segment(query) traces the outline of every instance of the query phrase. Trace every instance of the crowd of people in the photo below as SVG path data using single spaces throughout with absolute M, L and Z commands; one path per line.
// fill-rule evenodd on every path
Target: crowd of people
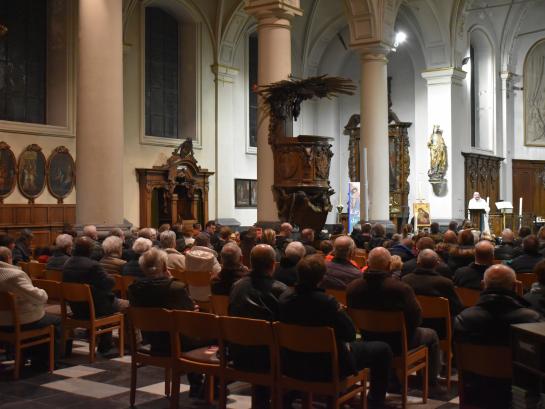
M 34 260 L 45 263 L 47 269 L 61 271 L 64 282 L 86 283 L 91 286 L 97 317 L 137 306 L 200 311 L 199 300 L 205 300 L 211 294 L 229 296 L 229 315 L 309 326 L 328 326 L 334 329 L 338 345 L 339 365 L 344 376 L 366 367 L 371 369 L 371 384 L 368 400 L 371 408 L 384 407 L 386 391 L 399 391 L 400 385 L 390 370 L 392 359 L 399 351 L 396 342 L 383 334 L 365 334 L 364 339 L 357 339 L 355 328 L 345 308 L 396 311 L 404 312 L 409 348 L 427 345 L 429 352 L 429 384 L 431 397 L 446 393 L 439 382 L 446 357 L 441 357 L 438 336 L 444 329 L 436 323 L 423 320 L 417 294 L 448 298 L 456 340 L 473 343 L 508 346 L 510 342 L 509 325 L 517 323 L 541 322 L 545 311 L 545 227 L 534 236 L 528 228 L 521 228 L 516 235 L 507 228 L 497 240 L 453 221 L 443 233 L 435 223 L 428 232 L 413 234 L 410 225 L 404 227 L 401 234 L 387 234 L 384 225 L 364 223 L 356 226 L 350 235 L 340 234 L 318 241 L 312 229 L 304 229 L 297 235 L 290 223 L 282 223 L 277 231 L 252 227 L 240 233 L 210 221 L 204 226 L 161 225 L 158 230 L 151 228 L 134 229 L 127 237 L 121 229 L 114 229 L 100 242 L 96 226 L 85 226 L 80 236 L 70 229 L 56 237 L 53 248 L 32 248 L 33 234 L 24 229 L 16 240 L 6 235 L 0 237 L 0 291 L 10 291 L 17 294 L 22 323 L 25 328 L 37 328 L 52 324 L 60 334 L 60 318 L 44 312 L 48 294 L 32 285 L 31 279 L 17 266 L 17 262 Z M 316 355 L 287 356 L 287 371 L 303 379 L 327 380 L 328 369 Z M 240 368 L 258 371 L 266 369 L 269 364 L 266 351 L 233 346 L 230 350 L 232 361 Z M 497 408 L 506 407 L 510 385 L 489 384 L 487 379 L 472 380 L 476 400 L 487 387 L 497 391 L 482 405 Z M 186 273 L 210 271 L 210 292 L 190 288 L 173 277 L 173 272 Z M 167 334 L 143 334 L 142 342 L 150 345 L 153 354 L 170 355 L 170 344 Z M 517 273 L 534 272 L 539 279 L 522 298 L 514 290 Z M 455 291 L 455 286 L 482 290 L 478 304 L 465 309 Z M 128 288 L 128 300 L 115 297 L 113 274 L 134 276 L 136 281 Z M 189 374 L 190 397 L 198 397 L 203 395 L 202 374 Z M 100 335 L 98 352 L 107 355 L 113 346 L 111 334 Z M 263 408 L 268 406 L 269 392 L 266 388 L 256 388 L 256 395 Z M 327 289 L 346 291 L 346 306 L 326 293 Z M 75 317 L 86 318 L 90 312 L 80 305 L 70 305 Z M 14 324 L 6 311 L 0 311 L 0 330 Z M 182 345 L 186 351 L 201 346 L 196 340 L 183 339 Z M 44 365 L 45 354 L 38 350 L 32 358 L 33 365 Z M 364 267 L 354 261 L 356 253 L 365 254 L 367 261 Z M 57 356 L 61 346 L 57 337 Z

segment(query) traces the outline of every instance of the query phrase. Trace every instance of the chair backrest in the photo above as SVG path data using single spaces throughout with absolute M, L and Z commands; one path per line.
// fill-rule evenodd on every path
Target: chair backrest
M 462 303 L 466 307 L 470 307 L 476 305 L 480 296 L 480 291 L 478 290 L 461 287 L 455 287 L 455 291 Z
M 275 340 L 275 355 L 281 357 L 281 351 L 285 349 L 290 351 L 302 353 L 326 353 L 330 355 L 332 372 L 332 380 L 336 383 L 339 379 L 339 371 L 337 355 L 337 348 L 334 330 L 329 327 L 312 327 L 287 324 L 276 321 L 273 325 Z M 281 375 L 284 374 L 282 359 L 277 359 L 278 371 Z
M 113 289 L 112 288 L 113 292 L 117 293 L 120 298 L 124 299 L 128 298 L 127 297 L 123 283 L 123 280 L 121 275 L 117 274 L 110 274 L 110 276 L 114 278 L 115 282 Z
M 62 282 L 62 279 L 63 275 L 62 271 L 54 270 L 44 270 L 44 275 L 46 280 L 54 281 L 58 282 Z
M 443 297 L 440 297 L 417 295 L 417 299 L 421 307 L 422 311 L 422 317 L 425 319 L 443 319 L 446 331 L 446 339 L 451 339 L 452 335 L 451 318 L 449 300 Z
M 172 310 L 173 327 L 171 334 L 171 341 L 173 344 L 173 349 L 177 356 L 181 351 L 180 334 L 192 339 L 204 341 L 221 339 L 221 330 L 219 322 L 219 317 L 213 314 L 190 311 Z
M 179 281 L 183 282 L 183 283 L 187 284 L 186 279 L 186 274 L 184 270 L 170 269 L 169 270 L 170 274 L 171 272 L 172 277 Z
M 187 285 L 197 287 L 210 287 L 211 273 L 208 271 L 185 271 L 185 278 Z
M 28 273 L 31 278 L 44 278 L 44 274 L 45 266 L 47 266 L 43 263 L 31 262 L 27 264 L 28 272 Z
M 133 276 L 125 275 L 126 276 L 121 276 L 122 280 L 122 284 L 124 293 L 128 296 L 128 287 L 137 279 Z
M 339 303 L 343 305 L 347 305 L 347 294 L 346 290 L 330 289 L 326 289 L 325 292 L 329 295 L 335 298 Z
M 35 287 L 45 290 L 48 295 L 48 301 L 55 301 L 60 302 L 62 297 L 61 289 L 61 285 L 59 282 L 46 279 L 33 279 L 32 282 Z
M 228 316 L 229 296 L 225 295 L 215 295 L 211 294 L 210 299 L 212 306 L 212 312 L 217 315 L 220 316 Z
M 25 272 L 28 274 L 29 274 L 28 266 L 29 262 L 27 262 L 19 261 L 17 265 Z
M 137 331 L 162 332 L 170 333 L 173 327 L 172 312 L 162 308 L 147 308 L 129 307 L 127 314 L 129 319 L 132 352 L 136 351 L 137 341 L 137 336 L 136 338 Z
M 274 342 L 273 329 L 271 324 L 269 321 L 245 318 L 223 316 L 219 318 L 220 320 L 221 331 L 223 341 L 231 343 L 234 343 L 245 346 L 268 346 L 272 349 Z
M 67 317 L 66 303 L 70 302 L 87 303 L 89 310 L 89 316 L 91 320 L 94 319 L 95 315 L 94 301 L 93 300 L 90 286 L 86 284 L 76 283 L 71 283 L 61 282 L 61 292 L 62 294 L 61 307 L 63 319 Z
M 524 294 L 524 287 L 522 282 L 517 279 L 516 281 L 515 279 L 515 290 L 516 294 L 522 297 Z
M 456 352 L 459 371 L 467 371 L 482 376 L 503 379 L 511 379 L 512 375 L 512 353 L 510 348 L 502 346 L 480 345 L 461 343 L 456 343 Z
M 17 305 L 16 298 L 15 294 L 8 292 L 0 292 L 0 311 L 6 311 L 11 312 L 13 326 L 14 326 L 16 337 L 20 330 L 20 323 Z
M 401 351 L 404 356 L 408 352 L 407 335 L 404 313 L 401 311 L 381 311 L 357 309 L 349 308 L 347 312 L 352 319 L 356 328 L 364 332 L 383 334 L 387 334 L 391 333 L 395 334 L 399 334 L 400 340 Z
M 521 282 L 523 286 L 524 289 L 530 289 L 533 283 L 537 282 L 538 280 L 537 274 L 529 272 L 525 272 L 527 273 L 517 273 L 516 276 L 517 280 Z

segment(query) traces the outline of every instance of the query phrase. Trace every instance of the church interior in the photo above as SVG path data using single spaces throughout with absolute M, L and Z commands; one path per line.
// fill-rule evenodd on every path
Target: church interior
M 0 408 L 130 408 L 423 408 L 545 408 L 545 0 L 0 0 Z

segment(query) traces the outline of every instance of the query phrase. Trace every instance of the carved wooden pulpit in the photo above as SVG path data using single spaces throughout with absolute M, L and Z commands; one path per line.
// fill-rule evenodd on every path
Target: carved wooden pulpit
M 140 168 L 136 169 L 138 177 L 140 192 L 140 227 L 158 226 L 164 223 L 175 224 L 175 223 L 192 224 L 197 222 L 203 225 L 208 219 L 208 195 L 209 183 L 208 178 L 214 173 L 200 167 L 194 157 L 191 140 L 187 139 L 179 148 L 174 150 L 171 156 L 164 165 L 154 167 L 150 169 Z

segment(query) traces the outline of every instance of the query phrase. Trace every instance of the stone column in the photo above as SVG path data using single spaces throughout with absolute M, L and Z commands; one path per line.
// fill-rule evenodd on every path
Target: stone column
M 513 202 L 512 169 L 512 162 L 514 151 L 514 104 L 513 81 L 513 73 L 506 71 L 500 73 L 501 80 L 502 104 L 501 118 L 502 128 L 502 151 L 499 155 L 506 159 L 501 162 L 500 175 L 500 198 L 504 200 Z
M 439 125 L 443 132 L 443 138 L 447 147 L 448 168 L 446 173 L 447 185 L 446 191 L 438 197 L 429 186 L 430 215 L 432 220 L 442 223 L 446 223 L 453 219 L 465 219 L 465 187 L 464 179 L 465 175 L 464 162 L 461 152 L 470 148 L 464 140 L 469 141 L 470 129 L 470 121 L 467 108 L 469 104 L 467 93 L 464 89 L 466 72 L 459 69 L 450 67 L 424 71 L 421 76 L 427 81 L 428 109 L 428 131 L 426 135 L 420 137 L 430 138 L 434 125 Z M 429 169 L 429 151 L 419 152 L 419 157 L 427 161 L 427 169 Z M 430 187 L 428 179 L 422 183 L 427 183 Z
M 247 13 L 254 16 L 258 21 L 258 84 L 263 85 L 287 79 L 291 73 L 291 25 L 290 20 L 297 15 L 302 15 L 302 11 L 299 7 L 299 0 L 292 0 L 289 5 L 283 0 L 266 1 L 252 0 L 247 0 L 245 9 Z M 262 101 L 260 101 L 258 113 L 257 150 L 257 179 L 258 183 L 257 200 L 257 222 L 278 222 L 277 208 L 273 198 L 272 187 L 274 183 L 274 163 L 272 149 L 268 142 L 269 118 L 265 113 Z
M 361 193 L 360 208 L 361 219 L 389 224 L 389 157 L 388 124 L 387 75 L 387 60 L 386 55 L 389 50 L 383 47 L 369 48 L 360 48 L 361 56 L 360 109 L 360 189 Z
M 76 220 L 78 224 L 92 224 L 110 226 L 123 224 L 123 67 L 122 28 L 122 0 L 79 0 L 79 29 L 77 107 L 76 166 L 77 182 L 77 197 Z

